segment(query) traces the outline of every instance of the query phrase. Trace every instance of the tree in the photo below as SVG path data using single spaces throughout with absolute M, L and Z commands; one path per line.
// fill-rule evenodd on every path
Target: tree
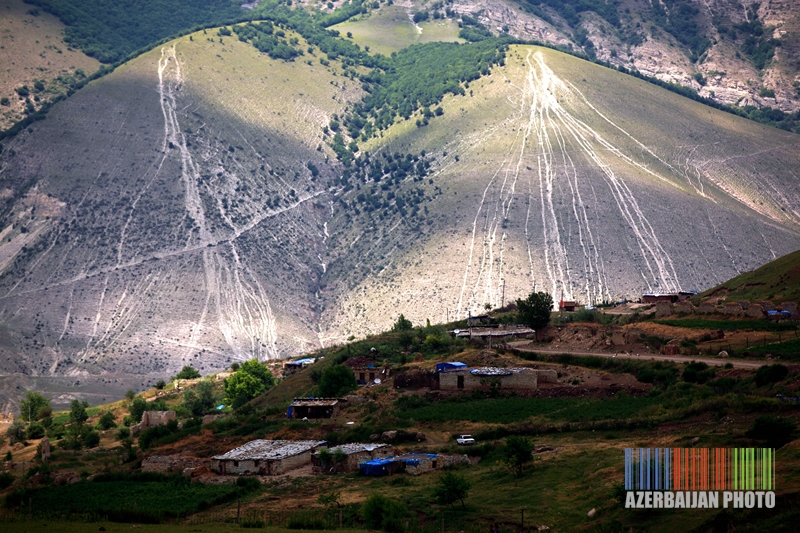
M 238 372 L 247 372 L 260 380 L 264 385 L 268 389 L 275 385 L 275 378 L 267 367 L 263 364 L 259 363 L 257 359 L 251 359 L 241 364 L 240 368 Z
M 6 436 L 9 440 L 10 444 L 14 444 L 18 442 L 23 442 L 26 438 L 27 435 L 25 426 L 20 420 L 15 420 L 10 427 L 6 430 Z
M 191 366 L 187 365 L 173 378 L 176 379 L 196 379 L 201 377 L 201 374 L 195 369 Z
M 157 382 L 155 385 L 156 389 L 161 390 L 162 390 L 165 388 L 166 384 L 164 380 L 163 379 L 158 381 Z
M 223 386 L 227 399 L 231 401 L 234 408 L 238 408 L 275 385 L 275 378 L 266 366 L 258 362 L 257 359 L 252 359 L 241 364 L 237 372 L 225 380 Z
M 134 390 L 130 389 L 125 393 L 125 398 L 130 401 L 131 401 L 136 397 L 136 393 Z
M 40 418 L 39 414 L 42 409 L 51 407 L 49 400 L 42 395 L 34 391 L 27 391 L 25 398 L 20 403 L 20 418 L 26 421 L 31 422 Z
M 210 410 L 214 405 L 213 386 L 208 380 L 204 380 L 197 384 L 195 390 L 187 389 L 184 393 L 184 398 L 183 405 L 195 416 L 199 416 Z
M 88 418 L 88 415 L 86 410 L 89 406 L 87 400 L 80 401 L 76 399 L 70 403 L 70 422 L 76 425 L 80 426 L 84 424 Z
M 117 427 L 115 420 L 114 414 L 110 411 L 106 411 L 100 418 L 97 425 L 98 429 L 106 430 Z
M 144 412 L 147 408 L 147 403 L 142 397 L 134 399 L 129 408 L 130 417 L 134 423 L 139 423 L 141 420 Z
M 413 329 L 413 325 L 411 321 L 405 318 L 403 314 L 401 314 L 393 326 L 391 331 L 408 331 Z
M 357 381 L 351 369 L 343 365 L 335 365 L 326 368 L 322 373 L 319 383 L 318 390 L 319 395 L 323 397 L 338 397 L 357 388 Z
M 404 525 L 403 523 L 407 513 L 405 506 L 399 502 L 385 497 L 379 494 L 374 494 L 366 500 L 362 506 L 361 513 L 369 529 L 382 529 L 391 533 L 399 532 L 404 530 Z
M 266 388 L 263 382 L 248 372 L 239 371 L 224 381 L 224 388 L 226 396 L 235 408 L 241 407 L 251 399 L 265 392 Z
M 464 499 L 467 498 L 469 490 L 471 489 L 471 484 L 461 475 L 448 471 L 440 476 L 438 484 L 434 490 L 434 496 L 437 502 L 441 505 L 453 505 L 456 501 L 460 501 L 463 509 L 464 505 Z
M 533 292 L 525 299 L 516 299 L 520 321 L 537 331 L 545 327 L 549 323 L 551 311 L 553 307 L 553 299 L 548 293 L 542 292 Z
M 533 444 L 528 438 L 519 436 L 510 436 L 507 440 L 506 444 L 503 450 L 504 455 L 512 472 L 518 477 L 522 475 L 526 464 L 532 461 Z

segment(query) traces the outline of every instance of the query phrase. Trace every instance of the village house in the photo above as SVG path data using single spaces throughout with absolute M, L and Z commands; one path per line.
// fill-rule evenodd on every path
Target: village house
M 289 407 L 287 414 L 287 418 L 306 419 L 333 418 L 337 416 L 341 406 L 346 400 L 342 398 L 295 398 L 293 402 Z
M 354 472 L 358 470 L 360 464 L 377 458 L 383 458 L 393 455 L 394 449 L 391 445 L 380 443 L 350 443 L 330 448 L 328 451 L 335 455 L 338 451 L 342 452 L 346 455 L 346 459 L 342 463 L 330 464 L 323 464 L 320 458 L 320 452 L 314 453 L 312 457 L 313 469 L 315 473 L 323 473 L 331 471 L 342 472 Z
M 486 390 L 496 387 L 503 389 L 535 390 L 538 385 L 538 370 L 526 368 L 510 368 L 481 367 L 465 370 L 444 372 L 439 374 L 439 390 Z
M 326 445 L 324 441 L 253 440 L 222 455 L 212 457 L 211 470 L 219 474 L 226 475 L 279 475 L 309 464 L 313 453 Z
M 286 377 L 290 376 L 302 370 L 306 367 L 314 363 L 317 360 L 313 358 L 304 358 L 299 360 L 289 361 L 284 363 L 283 372 L 283 376 Z
M 131 435 L 134 436 L 138 435 L 142 431 L 154 427 L 167 424 L 170 420 L 176 420 L 176 411 L 144 411 L 140 423 L 131 427 Z
M 567 301 L 561 300 L 559 303 L 559 312 L 573 312 L 577 309 L 578 305 L 576 301 Z
M 465 455 L 445 455 L 414 452 L 410 452 L 392 457 L 377 458 L 360 464 L 359 469 L 362 475 L 379 477 L 403 471 L 412 475 L 419 475 L 443 468 L 460 464 L 469 464 L 469 458 Z

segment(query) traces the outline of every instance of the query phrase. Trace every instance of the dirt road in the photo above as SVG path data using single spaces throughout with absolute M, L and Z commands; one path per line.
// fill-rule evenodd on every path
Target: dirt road
M 696 356 L 696 357 L 672 355 L 665 355 L 648 353 L 644 354 L 639 354 L 596 352 L 573 351 L 560 349 L 555 350 L 538 348 L 531 346 L 531 341 L 517 341 L 508 343 L 513 348 L 523 351 L 555 355 L 566 354 L 578 356 L 593 356 L 607 358 L 617 358 L 641 360 L 664 361 L 678 363 L 687 363 L 693 361 L 701 361 L 711 366 L 723 366 L 729 363 L 738 368 L 754 370 L 768 363 L 764 361 L 748 361 L 732 359 L 714 358 Z

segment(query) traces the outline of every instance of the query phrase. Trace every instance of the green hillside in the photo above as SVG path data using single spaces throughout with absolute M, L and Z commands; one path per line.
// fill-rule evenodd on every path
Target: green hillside
M 761 267 L 749 272 L 744 273 L 724 283 L 705 291 L 698 296 L 703 297 L 724 297 L 729 301 L 738 301 L 743 300 L 753 302 L 761 300 L 767 300 L 777 304 L 788 301 L 796 302 L 800 301 L 800 250 L 779 258 Z

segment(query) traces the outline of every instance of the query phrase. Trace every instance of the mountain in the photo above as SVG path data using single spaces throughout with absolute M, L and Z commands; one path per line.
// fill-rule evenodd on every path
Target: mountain
M 444 5 L 455 13 L 469 15 L 497 32 L 505 31 L 516 37 L 570 47 L 611 63 L 697 90 L 701 95 L 721 103 L 744 106 L 771 107 L 790 113 L 800 109 L 800 5 L 792 1 L 716 0 L 664 0 L 657 2 L 614 1 L 610 2 L 587 2 L 583 0 L 455 0 Z M 415 4 L 410 9 L 440 11 L 436 3 Z
M 171 375 L 187 363 L 206 373 L 250 357 L 277 358 L 387 329 L 401 312 L 417 324 L 478 313 L 538 289 L 586 303 L 634 297 L 646 290 L 702 289 L 800 248 L 800 191 L 797 187 L 800 137 L 698 104 L 643 81 L 553 50 L 525 45 L 510 46 L 502 59 L 455 87 L 437 104 L 413 110 L 347 146 L 360 104 L 391 91 L 362 81 L 370 72 L 345 55 L 327 53 L 283 25 L 280 45 L 263 54 L 252 45 L 268 41 L 227 30 L 202 30 L 161 45 L 85 86 L 4 145 L 0 158 L 0 368 L 4 404 L 11 405 L 23 387 L 49 391 L 57 405 L 79 395 L 95 403 Z M 479 47 L 434 43 L 397 54 L 397 68 L 418 81 L 438 72 L 422 60 L 456 57 Z M 336 159 L 355 152 L 357 158 L 347 167 Z
M 777 259 L 752 271 L 747 272 L 703 292 L 700 296 L 706 298 L 723 298 L 729 301 L 753 301 L 767 300 L 779 305 L 783 302 L 797 302 L 800 298 L 800 250 Z

